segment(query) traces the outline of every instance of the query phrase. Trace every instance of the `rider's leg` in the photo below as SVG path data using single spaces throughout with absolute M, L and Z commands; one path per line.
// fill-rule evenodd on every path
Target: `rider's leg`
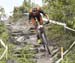
M 36 20 L 38 20 L 40 25 L 44 24 L 43 23 L 42 17 L 40 16 L 36 18 L 38 19 Z M 43 43 L 42 42 L 40 35 L 41 34 L 37 34 L 37 39 L 39 44 Z
M 31 20 L 32 25 L 30 29 L 30 31 L 36 33 L 36 22 L 34 17 L 32 17 Z
M 44 24 L 43 23 L 43 20 L 41 16 L 40 15 L 39 20 L 40 25 Z
M 31 20 L 34 28 L 36 32 L 37 27 L 36 20 L 34 16 Z
M 38 44 L 41 44 L 42 42 L 40 35 L 37 33 L 37 40 Z
M 40 37 L 37 31 L 37 27 L 35 18 L 33 18 L 31 19 L 33 26 L 34 24 L 35 30 L 37 33 L 37 41 L 40 45 L 41 42 Z
M 32 18 L 31 20 L 34 27 L 35 27 L 36 23 L 35 18 Z

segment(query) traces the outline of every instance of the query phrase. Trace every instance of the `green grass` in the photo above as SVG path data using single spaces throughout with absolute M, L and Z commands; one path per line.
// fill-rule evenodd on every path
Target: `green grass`
M 67 53 L 64 57 L 63 61 L 60 63 L 64 62 L 62 63 L 75 63 L 75 46 L 68 52 L 70 53 Z
M 50 25 L 48 28 L 46 33 L 47 33 L 48 38 L 50 41 L 51 42 L 56 44 L 56 47 L 57 45 L 60 49 L 61 46 L 64 47 L 64 51 L 66 51 L 69 47 L 75 40 L 75 34 L 70 31 L 65 29 L 61 26 L 55 25 Z M 70 51 L 65 57 L 65 59 L 60 63 L 75 63 L 75 48 L 74 46 L 72 50 L 70 50 Z M 60 58 L 59 55 L 58 58 Z

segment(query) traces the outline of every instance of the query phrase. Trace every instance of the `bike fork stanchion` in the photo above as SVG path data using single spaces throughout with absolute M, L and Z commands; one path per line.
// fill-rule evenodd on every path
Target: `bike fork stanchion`
M 46 36 L 44 32 L 42 35 L 43 44 L 45 48 L 49 55 L 50 54 L 51 56 L 51 53 L 48 46 L 48 41 Z

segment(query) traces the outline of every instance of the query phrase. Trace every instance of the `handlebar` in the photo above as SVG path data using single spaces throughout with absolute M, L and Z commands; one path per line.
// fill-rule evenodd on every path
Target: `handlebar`
M 50 23 L 48 19 L 43 25 L 49 24 Z

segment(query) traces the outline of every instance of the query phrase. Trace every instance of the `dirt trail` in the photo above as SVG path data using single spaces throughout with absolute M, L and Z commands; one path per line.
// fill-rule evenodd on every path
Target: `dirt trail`
M 36 34 L 32 34 L 32 35 L 27 33 L 29 33 L 29 31 L 27 31 L 28 30 L 28 28 L 30 28 L 30 27 L 28 27 L 28 25 L 26 25 L 24 26 L 24 23 L 23 26 L 22 25 L 17 25 L 15 26 L 13 25 L 11 26 L 11 28 L 10 27 L 11 31 L 10 32 L 13 38 L 15 38 L 15 40 L 13 39 L 14 40 L 13 42 L 15 41 L 17 41 L 17 42 L 14 43 L 18 43 L 17 39 L 19 39 L 20 42 L 19 42 L 20 44 L 24 44 L 24 42 L 30 43 L 28 43 L 32 45 L 35 46 L 35 45 L 40 45 L 37 42 Z M 38 50 L 38 53 L 35 54 L 35 58 L 34 59 L 36 60 L 37 63 L 53 63 L 54 59 L 53 57 L 51 57 L 51 55 L 48 55 L 46 51 L 42 51 L 44 49 L 42 46 L 34 47 L 32 49 L 37 49 Z M 54 48 L 54 46 L 50 46 L 50 50 L 52 50 Z M 26 34 L 28 34 L 29 37 L 29 39 L 25 37 L 27 37 Z M 13 37 L 13 33 L 15 37 Z M 18 28 L 18 29 L 15 29 Z M 18 33 L 20 33 L 18 34 Z M 24 45 L 24 46 L 26 46 Z M 20 34 L 20 35 L 19 35 Z M 12 41 L 12 40 L 11 41 Z M 55 50 L 56 50 L 56 49 Z M 51 52 L 52 52 L 52 51 Z
M 35 56 L 37 63 L 53 63 L 53 59 L 52 59 L 51 55 L 50 55 L 45 51 L 43 51 L 44 49 L 42 45 L 39 45 L 36 41 L 36 35 L 31 35 L 33 36 L 30 36 L 31 43 L 35 46 L 35 44 L 36 46 L 37 44 L 38 46 L 34 48 L 38 49 L 38 53 L 36 54 L 35 55 Z

